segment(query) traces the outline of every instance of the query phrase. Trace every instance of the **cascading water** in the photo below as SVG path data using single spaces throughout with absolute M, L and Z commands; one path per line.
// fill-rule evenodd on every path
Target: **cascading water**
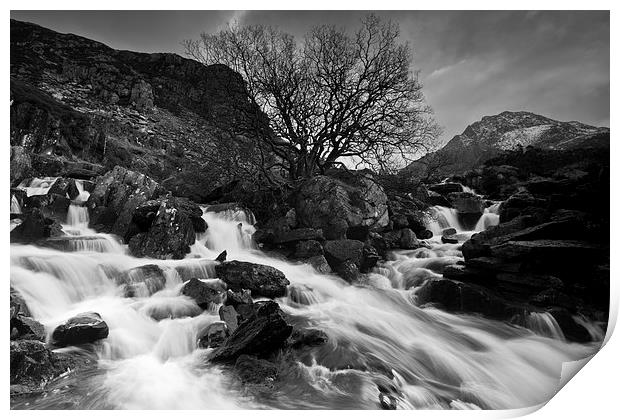
M 11 245 L 11 284 L 24 298 L 33 315 L 45 325 L 48 332 L 71 316 L 84 311 L 97 311 L 110 327 L 109 336 L 95 346 L 99 367 L 73 379 L 79 386 L 59 387 L 60 392 L 29 400 L 27 408 L 57 408 L 69 398 L 79 408 L 178 409 L 259 408 L 377 408 L 378 385 L 394 389 L 399 408 L 515 408 L 535 405 L 547 400 L 556 390 L 563 362 L 586 357 L 598 348 L 596 342 L 588 345 L 569 343 L 545 329 L 548 317 L 533 315 L 528 329 L 474 316 L 450 314 L 434 308 L 417 306 L 415 292 L 428 279 L 438 277 L 441 268 L 462 258 L 457 245 L 443 244 L 436 238 L 429 240 L 432 249 L 395 252 L 395 260 L 383 263 L 359 285 L 349 285 L 338 277 L 318 273 L 310 265 L 293 263 L 268 256 L 252 245 L 253 217 L 243 213 L 208 213 L 203 216 L 210 228 L 196 241 L 187 260 L 173 261 L 138 259 L 122 253 L 77 251 L 69 253 L 27 245 Z M 229 258 L 269 265 L 283 271 L 291 283 L 287 296 L 277 300 L 292 324 L 321 328 L 329 338 L 325 345 L 308 349 L 296 362 L 281 361 L 279 376 L 269 392 L 247 392 L 227 370 L 205 361 L 210 350 L 198 349 L 196 341 L 208 325 L 219 319 L 216 307 L 204 312 L 181 293 L 181 271 L 206 278 L 214 277 L 213 258 L 225 249 Z M 167 275 L 164 290 L 125 298 L 119 279 L 124 271 L 148 264 L 158 264 Z M 75 208 L 71 219 L 73 227 L 84 232 L 84 219 Z
M 442 206 L 434 206 L 430 208 L 430 218 L 428 228 L 435 235 L 441 235 L 442 231 L 447 228 L 452 227 L 459 231 L 463 230 L 459 221 L 456 209 Z
M 18 200 L 15 196 L 16 195 L 11 195 L 10 213 L 13 214 L 18 214 L 22 213 L 21 207 Z

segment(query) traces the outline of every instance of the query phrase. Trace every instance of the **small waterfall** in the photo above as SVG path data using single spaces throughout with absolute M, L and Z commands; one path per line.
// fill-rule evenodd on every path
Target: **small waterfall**
M 474 229 L 476 231 L 485 231 L 488 227 L 498 225 L 499 223 L 499 215 L 490 211 L 490 208 L 487 208 L 482 215 L 478 221 Z
M 536 333 L 543 336 L 560 340 L 564 340 L 565 338 L 563 333 L 559 325 L 553 316 L 547 312 L 532 312 L 527 315 L 525 322 L 525 327 Z
M 208 228 L 206 232 L 199 240 L 205 240 L 205 246 L 210 250 L 217 252 L 225 251 L 232 252 L 255 248 L 252 238 L 252 234 L 257 230 L 254 227 L 255 219 L 254 215 L 250 212 L 239 209 L 237 210 L 228 210 L 221 212 L 209 212 L 203 214 L 203 219 L 207 222 Z
M 458 219 L 458 215 L 456 209 L 440 206 L 432 206 L 430 209 L 431 216 L 427 228 L 436 235 L 441 235 L 442 231 L 447 228 L 452 227 L 459 231 L 463 230 L 461 225 Z
M 87 230 L 89 222 L 89 213 L 86 207 L 74 204 L 70 204 L 67 215 L 67 223 L 71 228 L 75 228 L 81 230 Z
M 10 213 L 13 214 L 21 214 L 22 212 L 22 210 L 18 200 L 14 194 L 12 194 L 11 197 Z
M 84 189 L 83 184 L 83 180 L 75 179 L 75 184 L 79 192 L 79 194 L 72 202 L 75 204 L 82 204 L 86 203 L 86 202 L 90 196 L 90 193 Z

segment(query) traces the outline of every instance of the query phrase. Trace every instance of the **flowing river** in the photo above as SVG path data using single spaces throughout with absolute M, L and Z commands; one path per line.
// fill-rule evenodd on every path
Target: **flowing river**
M 554 319 L 546 314 L 532 314 L 523 327 L 471 315 L 451 314 L 432 307 L 416 306 L 416 291 L 427 278 L 440 277 L 436 270 L 463 258 L 457 245 L 442 244 L 438 235 L 428 240 L 432 248 L 395 252 L 391 261 L 382 263 L 359 284 L 351 285 L 335 276 L 320 274 L 307 264 L 297 264 L 267 255 L 252 244 L 253 216 L 242 212 L 204 213 L 209 229 L 199 236 L 185 260 L 157 260 L 133 258 L 113 236 L 97 233 L 88 228 L 88 211 L 80 205 L 86 198 L 83 193 L 71 207 L 64 231 L 72 236 L 70 253 L 27 245 L 11 245 L 11 284 L 24 298 L 34 317 L 45 325 L 48 334 L 69 317 L 84 311 L 97 311 L 109 326 L 109 336 L 92 348 L 98 359 L 97 368 L 60 378 L 54 392 L 15 403 L 13 408 L 146 409 L 230 409 L 242 408 L 317 409 L 378 409 L 378 385 L 393 389 L 399 409 L 485 409 L 520 408 L 545 402 L 556 392 L 563 362 L 587 357 L 599 348 L 600 341 L 586 345 L 566 342 Z M 183 284 L 178 270 L 190 270 L 196 278 L 214 278 L 213 259 L 225 249 L 229 258 L 273 266 L 284 272 L 291 283 L 288 296 L 277 300 L 293 325 L 317 327 L 330 337 L 325 345 L 305 349 L 296 361 L 281 360 L 278 380 L 267 390 L 244 388 L 227 368 L 207 362 L 210 349 L 198 349 L 197 339 L 209 324 L 220 319 L 216 307 L 204 312 L 191 300 L 180 293 Z M 147 263 L 162 266 L 167 278 L 166 288 L 150 296 L 125 297 L 114 279 L 121 272 Z M 447 225 L 458 228 L 461 242 L 475 232 L 461 231 L 451 209 L 436 207 L 429 227 L 436 235 Z M 496 207 L 490 207 L 475 229 L 482 229 L 497 223 Z M 87 351 L 75 347 L 56 351 Z

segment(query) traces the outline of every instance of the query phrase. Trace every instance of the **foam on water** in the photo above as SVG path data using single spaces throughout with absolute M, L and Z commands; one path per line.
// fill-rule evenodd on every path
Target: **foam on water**
M 138 259 L 122 253 L 77 251 L 69 253 L 27 245 L 11 245 L 11 285 L 23 296 L 34 316 L 46 326 L 48 333 L 70 316 L 86 311 L 97 311 L 110 327 L 109 337 L 95 346 L 99 361 L 98 374 L 82 378 L 83 395 L 72 395 L 82 408 L 172 409 L 263 408 L 378 408 L 377 384 L 392 388 L 399 408 L 517 408 L 541 403 L 555 393 L 563 361 L 580 359 L 596 351 L 598 343 L 587 345 L 569 343 L 554 335 L 555 327 L 545 315 L 533 315 L 528 329 L 475 316 L 451 314 L 431 307 L 415 306 L 415 290 L 428 279 L 437 278 L 443 266 L 462 259 L 458 245 L 442 244 L 435 239 L 430 240 L 430 249 L 394 252 L 394 259 L 383 263 L 358 285 L 351 285 L 336 276 L 320 274 L 309 265 L 269 257 L 254 246 L 251 239 L 253 218 L 246 213 L 205 213 L 208 231 L 198 237 L 187 260 L 173 261 Z M 291 283 L 287 296 L 277 300 L 293 324 L 320 328 L 329 336 L 327 344 L 307 350 L 292 365 L 282 362 L 279 380 L 268 394 L 245 394 L 233 375 L 207 362 L 209 350 L 197 349 L 197 340 L 211 323 L 219 320 L 216 307 L 204 312 L 180 293 L 183 280 L 195 276 L 206 279 L 215 277 L 213 258 L 226 249 L 229 260 L 241 260 L 272 266 L 284 272 Z M 125 298 L 122 272 L 150 263 L 163 267 L 167 279 L 163 291 Z M 76 208 L 70 225 L 85 233 L 85 219 Z M 54 408 L 54 397 L 44 397 L 29 406 Z

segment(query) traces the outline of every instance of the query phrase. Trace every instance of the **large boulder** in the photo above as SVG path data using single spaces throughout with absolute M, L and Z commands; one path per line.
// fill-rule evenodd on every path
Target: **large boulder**
M 450 200 L 452 207 L 456 209 L 460 222 L 469 229 L 473 228 L 484 212 L 485 208 L 485 202 L 482 197 L 470 192 L 454 192 L 448 194 L 448 199 Z
M 77 315 L 69 319 L 55 329 L 52 334 L 52 342 L 57 346 L 61 347 L 73 345 L 79 345 L 94 342 L 98 340 L 107 338 L 109 331 L 108 326 L 98 313 L 92 312 L 86 312 Z
M 91 194 L 86 204 L 90 211 L 90 226 L 99 231 L 112 233 L 125 238 L 132 220 L 133 212 L 138 206 L 146 201 L 157 198 L 165 193 L 164 189 L 154 180 L 145 175 L 116 165 L 116 167 L 97 179 L 95 188 Z
M 436 184 L 432 184 L 427 186 L 428 190 L 432 191 L 439 194 L 446 195 L 450 193 L 456 193 L 463 192 L 463 186 L 458 183 L 440 183 Z
M 149 257 L 163 259 L 182 259 L 190 250 L 190 246 L 194 243 L 196 238 L 194 226 L 188 215 L 177 206 L 177 200 L 169 199 L 171 200 L 162 200 L 151 224 L 146 232 L 141 232 L 133 235 L 129 241 L 129 248 L 132 254 L 137 257 Z
M 70 199 L 64 194 L 62 195 L 54 193 L 48 191 L 48 193 L 43 195 L 33 195 L 24 199 L 24 209 L 40 209 L 43 215 L 47 218 L 52 219 L 59 223 L 66 223 L 68 211 L 71 203 Z
M 196 278 L 192 278 L 184 285 L 181 291 L 182 294 L 191 298 L 203 309 L 207 309 L 211 306 L 222 302 L 225 296 L 226 290 L 216 283 L 207 281 L 203 281 Z
M 328 176 L 317 176 L 308 180 L 302 184 L 295 196 L 295 207 L 298 223 L 303 226 L 321 229 L 327 239 L 344 239 L 348 228 L 354 226 L 367 226 L 373 228 L 383 228 L 389 223 L 387 201 L 387 196 L 381 187 L 367 174 L 362 174 L 344 182 Z
M 10 233 L 10 239 L 11 243 L 30 243 L 35 242 L 49 238 L 58 237 L 64 235 L 61 225 L 52 219 L 45 217 L 41 210 L 35 208 L 25 215 L 21 224 L 17 225 Z
M 269 266 L 233 260 L 234 261 L 227 261 L 215 266 L 217 276 L 226 283 L 228 287 L 234 291 L 250 290 L 253 296 L 260 296 L 272 298 L 283 296 L 286 294 L 286 287 L 291 283 L 280 270 Z
M 10 185 L 14 186 L 26 177 L 31 176 L 32 168 L 32 164 L 30 156 L 23 146 L 11 146 L 10 157 Z
M 277 350 L 285 346 L 286 341 L 292 332 L 292 326 L 288 325 L 281 312 L 277 303 L 271 301 L 259 306 L 255 317 L 240 324 L 237 328 L 230 336 L 213 354 L 212 361 L 217 362 L 231 362 L 235 360 L 240 356 L 244 354 L 253 355 L 261 357 L 267 356 Z

